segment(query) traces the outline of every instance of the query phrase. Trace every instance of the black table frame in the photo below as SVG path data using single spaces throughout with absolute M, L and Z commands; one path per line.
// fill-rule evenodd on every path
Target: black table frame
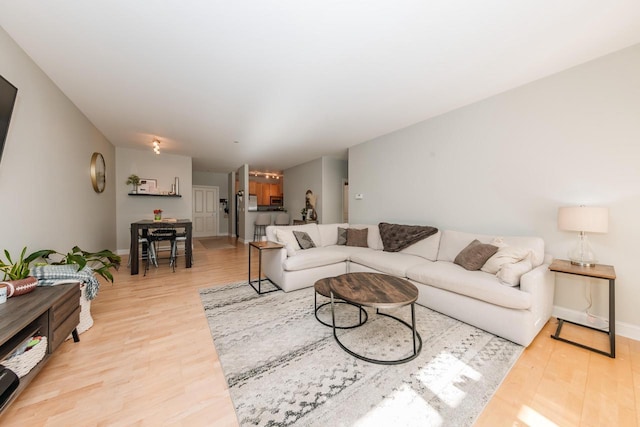
M 180 219 L 175 222 L 170 222 L 147 220 L 143 220 L 131 223 L 130 230 L 131 234 L 130 238 L 131 242 L 130 249 L 130 274 L 133 275 L 139 274 L 139 249 L 138 238 L 142 233 L 142 237 L 147 237 L 149 229 L 168 228 L 184 228 L 186 240 L 185 243 L 185 268 L 192 268 L 192 221 L 188 219 Z M 143 251 L 147 249 L 143 248 Z
M 337 335 L 337 328 L 335 322 L 335 307 L 337 296 L 333 295 L 335 291 L 331 290 L 331 300 L 332 318 L 333 334 L 334 338 L 341 348 L 349 354 L 359 359 L 372 363 L 384 365 L 394 365 L 408 362 L 416 358 L 421 352 L 423 343 L 420 334 L 417 332 L 415 318 L 415 301 L 410 303 L 411 313 L 411 325 L 399 318 L 382 312 L 376 308 L 376 314 L 388 317 L 397 321 L 409 328 L 412 332 L 413 342 L 413 354 L 409 355 L 408 357 L 394 360 L 384 360 L 369 358 L 363 355 L 359 354 L 348 348 L 341 342 Z M 352 301 L 344 300 L 350 302 Z
M 610 279 L 600 278 L 593 276 L 587 276 L 577 273 L 573 273 L 562 271 L 554 270 L 552 271 L 568 274 L 572 274 L 587 277 L 597 278 L 603 280 L 608 280 L 609 284 L 609 323 L 608 330 L 601 329 L 559 318 L 558 319 L 558 325 L 555 334 L 551 334 L 551 338 L 560 341 L 607 356 L 611 358 L 615 358 L 615 279 Z M 586 328 L 609 335 L 610 352 L 606 352 L 583 344 L 560 337 L 561 330 L 564 323 L 568 323 Z
M 269 242 L 260 241 L 258 242 L 249 242 L 248 255 L 248 282 L 251 287 L 260 295 L 281 290 L 281 288 L 275 283 L 271 282 L 276 288 L 268 291 L 261 291 L 262 273 L 262 251 L 265 250 L 281 249 L 285 246 Z M 252 247 L 259 250 L 259 264 L 258 279 L 251 280 L 251 249 Z M 259 284 L 257 288 L 253 285 L 256 283 Z

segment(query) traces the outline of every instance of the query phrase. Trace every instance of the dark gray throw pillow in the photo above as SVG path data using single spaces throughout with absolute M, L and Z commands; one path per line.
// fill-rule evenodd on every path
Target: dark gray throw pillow
M 346 245 L 347 239 L 347 228 L 338 227 L 338 236 L 337 245 Z
M 293 231 L 293 233 L 299 245 L 303 250 L 306 249 L 315 248 L 316 246 L 311 238 L 308 234 L 309 233 L 298 231 Z
M 347 231 L 347 237 L 346 246 L 364 247 L 368 247 L 367 241 L 368 233 L 368 228 L 362 229 L 349 228 Z
M 474 271 L 480 269 L 486 262 L 486 261 L 498 251 L 498 247 L 493 245 L 480 243 L 477 239 L 473 241 L 456 256 L 454 263 L 459 265 L 468 270 Z

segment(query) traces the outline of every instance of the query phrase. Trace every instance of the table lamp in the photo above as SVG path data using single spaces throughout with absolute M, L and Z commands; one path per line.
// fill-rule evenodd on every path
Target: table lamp
M 569 257 L 572 264 L 582 266 L 590 267 L 595 266 L 597 260 L 585 233 L 589 232 L 602 233 L 607 233 L 608 229 L 608 208 L 598 207 L 577 206 L 575 207 L 560 207 L 558 213 L 558 229 L 566 231 L 579 231 L 579 240 L 576 247 L 569 252 Z

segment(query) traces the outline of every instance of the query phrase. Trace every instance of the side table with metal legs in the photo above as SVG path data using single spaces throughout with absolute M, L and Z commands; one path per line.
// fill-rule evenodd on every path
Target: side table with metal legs
M 265 250 L 276 249 L 280 249 L 284 247 L 284 245 L 268 241 L 258 241 L 256 242 L 250 242 L 248 250 L 249 250 L 248 267 L 248 282 L 251 287 L 259 294 L 264 294 L 280 290 L 280 289 L 275 283 L 271 282 L 276 288 L 268 291 L 261 291 L 262 273 L 262 251 Z M 251 275 L 251 256 L 252 248 L 256 248 L 259 252 L 258 271 L 258 278 L 252 280 Z M 257 289 L 255 284 L 257 283 Z

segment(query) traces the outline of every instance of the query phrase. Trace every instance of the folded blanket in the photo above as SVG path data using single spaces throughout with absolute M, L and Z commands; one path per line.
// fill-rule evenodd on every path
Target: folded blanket
M 38 286 L 52 286 L 76 281 L 86 284 L 86 296 L 88 300 L 94 299 L 98 294 L 99 283 L 90 267 L 86 266 L 81 270 L 77 271 L 77 265 L 69 264 L 64 265 L 50 265 L 38 266 L 31 268 L 30 274 L 38 279 Z
M 385 251 L 390 252 L 397 252 L 425 238 L 437 233 L 438 229 L 430 226 L 420 226 L 396 224 L 392 224 L 381 222 L 379 225 L 379 229 Z

